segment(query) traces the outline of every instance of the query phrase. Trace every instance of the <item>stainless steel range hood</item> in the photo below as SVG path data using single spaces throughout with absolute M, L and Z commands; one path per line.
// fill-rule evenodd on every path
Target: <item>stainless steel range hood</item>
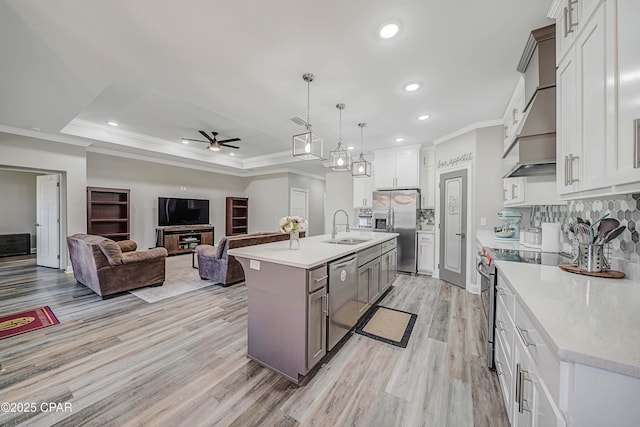
M 551 25 L 532 32 L 526 46 L 518 67 L 518 71 L 523 72 L 525 79 L 525 98 L 527 102 L 515 141 L 503 158 L 513 165 L 504 177 L 534 176 L 556 174 L 556 102 L 555 59 L 555 26 Z

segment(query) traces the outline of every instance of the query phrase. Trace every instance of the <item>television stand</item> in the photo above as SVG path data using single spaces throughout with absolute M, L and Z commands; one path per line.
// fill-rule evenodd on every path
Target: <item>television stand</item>
M 193 225 L 189 226 L 178 226 L 156 227 L 156 246 L 166 248 L 169 255 L 187 254 L 193 252 L 198 245 L 203 244 L 213 245 L 214 227 L 211 225 Z

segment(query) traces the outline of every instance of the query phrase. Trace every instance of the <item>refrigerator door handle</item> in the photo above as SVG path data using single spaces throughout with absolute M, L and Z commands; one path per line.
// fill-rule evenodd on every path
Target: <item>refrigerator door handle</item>
M 393 231 L 393 230 L 395 227 L 395 211 L 396 210 L 392 209 L 390 211 L 390 222 L 389 231 Z

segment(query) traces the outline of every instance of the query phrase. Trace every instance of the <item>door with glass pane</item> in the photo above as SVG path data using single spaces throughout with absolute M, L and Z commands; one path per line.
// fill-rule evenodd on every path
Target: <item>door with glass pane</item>
M 440 174 L 440 239 L 439 278 L 460 287 L 466 288 L 466 253 L 467 241 L 466 237 L 467 215 L 467 169 Z

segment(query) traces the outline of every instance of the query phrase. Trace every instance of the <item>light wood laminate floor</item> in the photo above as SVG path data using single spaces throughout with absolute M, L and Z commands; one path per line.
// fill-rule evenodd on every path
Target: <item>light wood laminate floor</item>
M 104 301 L 84 287 L 76 283 L 72 276 L 50 269 L 20 264 L 4 265 L 0 262 L 0 315 L 50 305 L 62 324 L 0 340 L 0 402 L 35 403 L 39 409 L 42 402 L 71 402 L 73 412 L 0 413 L 0 425 L 63 426 L 97 425 L 101 426 L 176 425 L 203 426 L 225 425 L 420 426 L 500 426 L 508 424 L 495 373 L 486 369 L 479 297 L 427 276 L 400 276 L 381 304 L 419 315 L 406 350 L 355 334 L 303 385 L 297 386 L 246 358 L 247 328 L 246 288 L 243 284 L 225 288 L 212 286 L 152 304 L 127 294 Z

